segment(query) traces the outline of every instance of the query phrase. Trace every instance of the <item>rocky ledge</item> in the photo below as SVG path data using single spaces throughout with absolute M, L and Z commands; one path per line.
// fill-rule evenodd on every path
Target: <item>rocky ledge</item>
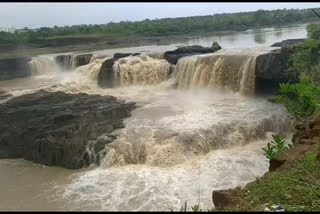
M 0 81 L 5 80 L 9 80 L 18 78 L 22 78 L 26 77 L 31 76 L 31 72 L 29 67 L 27 63 L 31 61 L 31 58 L 12 58 L 8 59 L 0 59 Z
M 126 117 L 130 116 L 130 111 L 135 108 L 135 103 L 126 103 L 111 96 L 88 95 L 83 93 L 75 94 L 69 94 L 62 92 L 49 92 L 41 90 L 37 92 L 13 98 L 0 106 L 0 158 L 22 158 L 46 165 L 51 166 L 60 166 L 73 169 L 84 168 L 95 161 L 89 157 L 93 151 L 96 155 L 103 150 L 105 144 L 112 141 L 112 135 L 109 134 L 115 129 L 123 127 L 122 119 Z M 100 139 L 102 135 L 106 137 Z
M 169 63 L 173 64 L 177 64 L 178 60 L 183 57 L 187 56 L 203 54 L 210 53 L 212 53 L 221 49 L 221 47 L 217 42 L 213 42 L 212 46 L 210 47 L 204 47 L 197 45 L 180 47 L 172 51 L 168 51 L 164 53 L 164 59 L 166 59 Z

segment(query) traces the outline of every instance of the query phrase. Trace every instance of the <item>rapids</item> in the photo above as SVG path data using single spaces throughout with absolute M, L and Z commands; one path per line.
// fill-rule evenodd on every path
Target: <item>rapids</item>
M 289 117 L 281 105 L 270 103 L 264 98 L 254 96 L 255 83 L 255 58 L 260 52 L 256 51 L 250 52 L 230 50 L 222 51 L 216 53 L 182 58 L 170 76 L 171 65 L 161 58 L 161 54 L 134 56 L 125 57 L 115 62 L 113 69 L 117 87 L 104 89 L 98 87 L 97 82 L 98 74 L 103 63 L 108 57 L 94 57 L 89 64 L 69 71 L 64 71 L 56 65 L 51 57 L 40 57 L 33 59 L 31 64 L 33 76 L 22 81 L 20 87 L 13 87 L 12 83 L 18 84 L 19 80 L 0 82 L 0 87 L 16 96 L 42 89 L 75 93 L 84 92 L 89 94 L 112 95 L 118 98 L 137 103 L 138 108 L 132 112 L 132 116 L 124 121 L 125 127 L 114 132 L 117 137 L 112 143 L 106 145 L 105 150 L 106 155 L 99 166 L 95 166 L 75 172 L 66 173 L 51 185 L 43 181 L 51 194 L 45 196 L 51 206 L 55 205 L 55 210 L 89 210 L 102 211 L 117 210 L 121 211 L 148 210 L 179 210 L 187 200 L 189 207 L 199 203 L 202 209 L 208 209 L 213 207 L 211 196 L 212 190 L 233 188 L 244 185 L 263 175 L 268 169 L 268 163 L 261 149 L 270 139 L 270 133 L 279 133 L 288 136 L 291 130 Z M 48 170 L 35 165 L 26 167 L 26 171 Z

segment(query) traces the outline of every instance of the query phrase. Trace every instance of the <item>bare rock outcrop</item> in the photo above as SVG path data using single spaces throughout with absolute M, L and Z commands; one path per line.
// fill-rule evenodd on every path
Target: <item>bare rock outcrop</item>
M 15 97 L 0 105 L 0 158 L 22 158 L 46 165 L 51 166 L 60 166 L 73 169 L 82 168 L 94 162 L 90 153 L 94 150 L 94 154 L 98 154 L 103 149 L 105 144 L 112 141 L 113 137 L 109 135 L 108 140 L 97 140 L 99 136 L 103 135 L 108 136 L 114 129 L 123 127 L 122 119 L 126 117 L 130 116 L 130 111 L 135 107 L 134 103 L 125 103 L 112 96 L 108 96 L 90 95 L 82 93 L 76 94 L 69 94 L 62 92 L 49 92 L 41 90 L 38 92 Z

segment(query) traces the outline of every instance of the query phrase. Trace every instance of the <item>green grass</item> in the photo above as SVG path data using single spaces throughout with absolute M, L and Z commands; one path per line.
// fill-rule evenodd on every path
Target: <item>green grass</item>
M 284 207 L 285 211 L 320 211 L 320 161 L 316 159 L 318 154 L 314 153 L 306 156 L 300 161 L 296 163 L 286 170 L 282 170 L 269 173 L 258 181 L 241 190 L 239 188 L 239 195 L 241 199 L 237 205 L 233 205 L 219 209 L 222 211 L 263 211 L 266 206 L 276 205 L 280 204 Z
M 290 169 L 283 172 L 275 172 L 264 178 L 258 183 L 250 187 L 248 196 L 253 202 L 253 206 L 269 203 L 270 204 L 282 204 L 286 210 L 291 211 L 305 210 L 312 211 L 320 211 L 320 163 L 317 159 L 316 153 L 305 157 L 302 161 L 298 163 Z

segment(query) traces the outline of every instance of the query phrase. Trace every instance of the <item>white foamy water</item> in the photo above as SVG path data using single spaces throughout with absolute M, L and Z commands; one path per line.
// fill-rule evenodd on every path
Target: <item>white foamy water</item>
M 233 188 L 244 185 L 263 175 L 268 169 L 268 163 L 262 153 L 261 146 L 265 145 L 265 141 L 259 141 L 243 147 L 234 147 L 233 149 L 213 151 L 199 159 L 195 159 L 186 163 L 172 167 L 154 167 L 146 165 L 129 165 L 121 167 L 115 167 L 106 169 L 102 168 L 97 168 L 91 171 L 74 175 L 72 180 L 69 184 L 58 186 L 57 194 L 68 202 L 70 206 L 75 208 L 75 210 L 120 211 L 168 211 L 173 210 L 178 211 L 184 204 L 187 200 L 188 207 L 199 204 L 202 209 L 214 208 L 211 195 L 213 190 Z
M 29 63 L 30 70 L 33 76 L 35 75 L 39 75 L 47 73 L 51 73 L 56 72 L 60 70 L 60 68 L 56 62 L 53 56 L 41 56 L 37 57 L 34 57 Z
M 171 66 L 166 60 L 162 59 L 155 59 L 146 55 L 142 55 L 136 56 L 127 57 L 120 59 L 113 65 L 115 80 L 118 86 L 139 85 L 150 85 L 159 83 L 164 81 L 168 79 L 169 71 Z

